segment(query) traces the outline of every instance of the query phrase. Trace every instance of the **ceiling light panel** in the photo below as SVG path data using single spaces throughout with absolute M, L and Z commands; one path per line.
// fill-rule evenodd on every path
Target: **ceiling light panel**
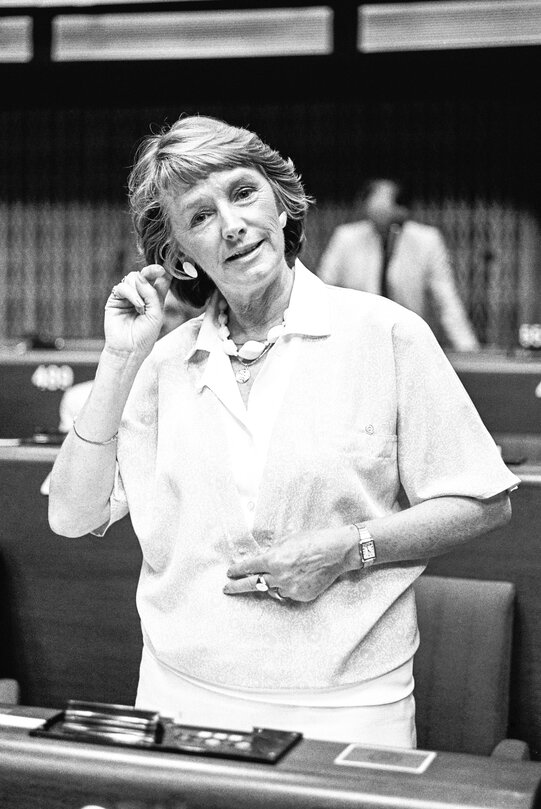
M 330 7 L 316 7 L 237 11 L 167 12 L 138 14 L 58 15 L 53 21 L 53 59 L 59 61 L 174 59 L 188 59 L 323 54 L 332 52 L 332 13 Z
M 365 52 L 405 51 L 494 47 L 540 44 L 541 40 L 541 0 L 476 0 L 472 2 L 427 2 L 368 4 L 358 7 L 358 50 Z
M 24 16 L 18 17 L 8 17 L 0 18 L 0 62 L 28 62 L 32 57 L 32 18 Z

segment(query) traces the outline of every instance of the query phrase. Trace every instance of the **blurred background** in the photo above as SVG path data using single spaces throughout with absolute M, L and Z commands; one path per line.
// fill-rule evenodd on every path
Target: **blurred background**
M 26 334 L 79 339 L 100 339 L 104 301 L 112 284 L 139 263 L 126 204 L 126 178 L 139 141 L 185 112 L 211 114 L 251 128 L 295 163 L 317 204 L 310 213 L 304 261 L 313 271 L 335 225 L 358 218 L 357 193 L 367 177 L 390 176 L 403 181 L 411 192 L 413 217 L 441 228 L 451 252 L 460 293 L 483 346 L 508 349 L 517 345 L 519 324 L 541 321 L 540 159 L 541 127 L 539 108 L 541 5 L 537 0 L 471 0 L 381 3 L 334 0 L 325 3 L 194 0 L 125 1 L 95 0 L 0 0 L 0 342 L 8 343 Z

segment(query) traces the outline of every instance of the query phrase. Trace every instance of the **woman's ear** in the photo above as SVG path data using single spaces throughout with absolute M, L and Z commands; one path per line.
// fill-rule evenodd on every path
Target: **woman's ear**
M 182 281 L 187 280 L 192 280 L 198 277 L 198 272 L 193 263 L 185 259 L 180 255 L 174 251 L 169 241 L 160 252 L 164 257 L 162 265 L 168 274 L 177 279 Z
M 279 215 L 278 219 L 282 229 L 286 227 L 285 226 L 287 222 L 287 215 L 286 211 L 282 211 Z

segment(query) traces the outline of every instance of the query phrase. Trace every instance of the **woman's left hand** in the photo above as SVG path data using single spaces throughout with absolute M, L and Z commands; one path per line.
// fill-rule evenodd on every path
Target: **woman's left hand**
M 227 573 L 230 580 L 224 587 L 224 593 L 232 595 L 259 591 L 256 586 L 259 576 L 263 576 L 271 594 L 275 592 L 281 597 L 296 601 L 307 602 L 314 600 L 330 586 L 341 574 L 358 566 L 357 533 L 353 525 L 338 528 L 307 531 L 287 535 L 276 542 L 269 550 L 242 560 L 231 565 Z

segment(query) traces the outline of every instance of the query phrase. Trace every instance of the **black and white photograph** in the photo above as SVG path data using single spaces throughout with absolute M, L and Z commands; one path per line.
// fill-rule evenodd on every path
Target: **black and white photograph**
M 541 0 L 0 0 L 0 809 L 541 809 Z

